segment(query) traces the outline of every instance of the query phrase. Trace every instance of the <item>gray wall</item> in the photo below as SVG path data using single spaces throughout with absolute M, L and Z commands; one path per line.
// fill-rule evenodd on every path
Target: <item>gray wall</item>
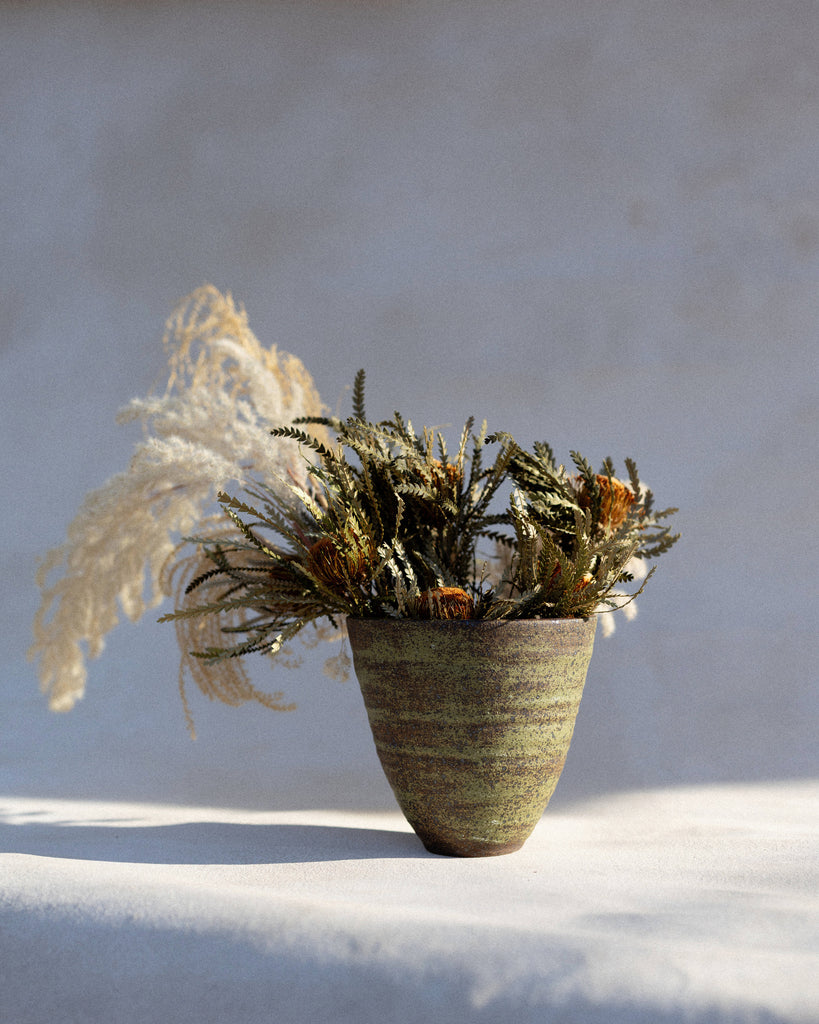
M 189 744 L 175 691 L 176 653 L 168 626 L 122 626 L 91 671 L 87 698 L 70 716 L 49 716 L 24 653 L 37 596 L 30 581 L 37 554 L 60 542 L 85 492 L 125 465 L 135 435 L 113 425 L 115 410 L 162 375 L 161 326 L 177 299 L 208 280 L 246 304 L 256 334 L 305 360 L 326 402 L 335 407 L 358 367 L 367 367 L 371 414 L 402 410 L 417 422 L 461 424 L 472 413 L 526 441 L 548 438 L 562 458 L 577 447 L 593 461 L 632 454 L 663 504 L 679 504 L 683 541 L 663 560 L 634 621 L 598 643 L 560 802 L 621 788 L 816 775 L 817 690 L 815 621 L 816 351 L 819 317 L 819 6 L 812 2 L 517 1 L 232 3 L 0 3 L 0 377 L 5 526 L 0 537 L 3 669 L 0 782 L 5 791 L 277 805 L 392 806 L 376 764 L 356 687 L 323 678 L 319 656 L 308 656 L 302 669 L 256 679 L 299 700 L 295 715 L 223 708 L 194 698 L 200 739 Z

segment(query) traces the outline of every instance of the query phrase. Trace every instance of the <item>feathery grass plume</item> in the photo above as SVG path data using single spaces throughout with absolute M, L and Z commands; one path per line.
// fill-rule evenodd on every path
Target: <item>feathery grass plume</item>
M 298 358 L 261 345 L 248 326 L 246 312 L 212 286 L 202 287 L 183 300 L 167 323 L 164 344 L 168 353 L 169 379 L 164 393 L 133 400 L 118 416 L 119 423 L 141 421 L 147 436 L 136 445 L 129 467 L 86 496 L 81 509 L 68 528 L 66 543 L 45 555 L 36 576 L 42 600 L 34 621 L 34 641 L 28 657 L 39 662 L 39 680 L 53 710 L 67 711 L 85 694 L 86 659 L 101 655 L 106 636 L 118 622 L 117 605 L 134 622 L 173 591 L 177 574 L 172 564 L 182 537 L 199 531 L 211 515 L 216 494 L 226 486 L 244 486 L 249 479 L 264 479 L 284 496 L 289 479 L 303 485 L 310 460 L 291 439 L 270 436 L 270 428 L 302 416 L 319 416 L 323 410 L 310 374 Z M 278 698 L 258 694 L 241 671 L 231 673 L 185 657 L 188 643 L 182 646 L 183 664 L 203 691 L 234 703 L 251 698 L 280 707 Z

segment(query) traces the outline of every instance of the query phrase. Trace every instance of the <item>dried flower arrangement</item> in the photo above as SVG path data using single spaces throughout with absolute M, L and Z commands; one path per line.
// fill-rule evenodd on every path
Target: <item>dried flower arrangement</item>
M 677 539 L 664 522 L 676 509 L 657 510 L 631 459 L 625 459 L 627 480 L 619 479 L 609 458 L 597 473 L 579 453 L 572 451 L 573 472 L 556 463 L 551 446 L 541 442 L 526 452 L 511 436 L 466 422 L 453 454 L 441 433 L 424 428 L 420 434 L 397 413 L 389 420 L 370 422 L 365 415 L 363 370 L 355 377 L 350 418 L 325 417 L 311 377 L 299 359 L 261 346 L 231 298 L 208 286 L 186 298 L 168 322 L 169 382 L 165 394 L 131 402 L 119 418 L 142 421 L 149 436 L 137 447 L 128 470 L 87 496 L 63 546 L 48 554 L 37 577 L 42 591 L 31 656 L 39 659 L 41 684 L 54 710 L 68 710 L 83 693 L 86 673 L 82 644 L 94 658 L 117 619 L 116 602 L 132 620 L 173 594 L 177 607 L 159 620 L 174 622 L 182 654 L 179 685 L 190 723 L 184 680 L 189 677 L 205 694 L 234 705 L 251 699 L 282 710 L 282 694 L 266 694 L 254 688 L 239 657 L 254 652 L 273 655 L 309 625 L 320 635 L 342 631 L 346 616 L 471 619 L 583 617 L 621 608 L 628 614 L 651 574 L 644 564 L 667 551 Z M 329 661 L 333 670 L 342 670 L 343 655 Z M 214 498 L 224 514 L 214 515 Z

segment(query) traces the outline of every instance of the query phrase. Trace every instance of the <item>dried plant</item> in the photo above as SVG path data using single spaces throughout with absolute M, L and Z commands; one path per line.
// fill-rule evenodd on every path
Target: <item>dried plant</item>
M 134 401 L 120 413 L 119 422 L 141 421 L 146 437 L 136 445 L 129 467 L 89 494 L 68 530 L 66 543 L 46 554 L 36 577 L 42 592 L 30 656 L 38 659 L 41 684 L 55 710 L 69 710 L 85 691 L 87 654 L 91 659 L 101 654 L 106 636 L 118 621 L 118 605 L 129 619 L 136 620 L 170 593 L 174 584 L 172 564 L 181 537 L 201 529 L 213 512 L 216 492 L 230 485 L 241 487 L 256 476 L 276 482 L 279 478 L 305 479 L 306 464 L 296 445 L 286 439 L 270 438 L 270 426 L 322 410 L 312 379 L 298 358 L 261 346 L 249 328 L 245 312 L 211 286 L 202 287 L 182 302 L 168 322 L 164 343 L 168 354 L 169 378 L 165 392 Z M 241 677 L 230 681 L 237 695 L 258 696 Z M 195 679 L 205 689 L 208 666 Z
M 666 552 L 677 540 L 664 522 L 676 509 L 657 510 L 631 459 L 625 459 L 627 479 L 619 479 L 609 458 L 597 473 L 579 453 L 571 452 L 573 470 L 557 464 L 550 446 L 542 442 L 526 452 L 511 436 L 466 422 L 453 454 L 441 433 L 424 428 L 420 434 L 400 414 L 374 423 L 365 417 L 364 372 L 359 370 L 352 389 L 352 415 L 345 419 L 324 416 L 311 377 L 298 359 L 261 346 L 231 298 L 207 286 L 185 300 L 167 324 L 169 379 L 165 393 L 130 403 L 119 420 L 143 422 L 147 437 L 136 448 L 130 466 L 87 497 L 62 546 L 48 555 L 37 577 L 43 592 L 31 655 L 40 659 L 40 680 L 54 710 L 68 710 L 85 691 L 84 647 L 95 657 L 117 619 L 117 604 L 133 620 L 171 594 L 176 606 L 159 620 L 174 623 L 181 652 L 180 691 L 190 721 L 184 685 L 188 677 L 207 695 L 235 705 L 250 699 L 283 711 L 282 695 L 256 691 L 241 662 L 251 652 L 278 656 L 296 636 L 313 640 L 343 628 L 346 616 L 463 619 L 584 617 L 622 607 L 628 615 L 649 577 L 644 564 Z M 328 673 L 338 676 L 345 672 L 345 653 L 328 660 Z
M 634 461 L 626 460 L 628 484 L 616 478 L 609 459 L 596 474 L 582 456 L 573 452 L 574 473 L 556 464 L 550 446 L 540 443 L 527 453 L 508 434 L 473 431 L 472 420 L 464 426 L 455 455 L 450 455 L 443 435 L 424 429 L 420 436 L 401 415 L 373 424 L 364 411 L 364 373 L 360 370 L 353 388 L 353 415 L 346 419 L 307 416 L 272 431 L 275 437 L 295 441 L 314 459 L 303 483 L 258 484 L 242 499 L 221 493 L 219 501 L 242 538 L 238 541 L 215 536 L 200 541 L 207 568 L 197 564 L 177 610 L 163 617 L 167 621 L 230 619 L 220 635 L 211 630 L 194 655 L 206 662 L 223 663 L 252 652 L 274 653 L 307 625 L 327 620 L 333 626 L 346 616 L 499 619 L 582 617 L 627 606 L 651 577 L 636 567 L 668 550 L 677 539 L 662 521 L 676 510 L 655 511 L 653 495 L 640 481 Z M 513 485 L 506 509 L 491 511 L 503 484 Z M 302 429 L 309 426 L 336 435 L 334 446 Z M 622 587 L 646 576 L 631 594 Z M 496 546 L 488 555 L 481 550 L 483 543 Z

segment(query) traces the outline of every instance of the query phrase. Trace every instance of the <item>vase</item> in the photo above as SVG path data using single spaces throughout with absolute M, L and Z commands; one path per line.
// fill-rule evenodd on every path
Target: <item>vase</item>
M 428 851 L 438 854 L 470 857 L 506 854 L 520 849 L 543 814 L 557 784 L 567 756 L 593 646 L 596 616 L 589 619 L 521 620 L 470 620 L 348 619 L 347 625 L 354 665 L 380 762 L 404 815 Z

